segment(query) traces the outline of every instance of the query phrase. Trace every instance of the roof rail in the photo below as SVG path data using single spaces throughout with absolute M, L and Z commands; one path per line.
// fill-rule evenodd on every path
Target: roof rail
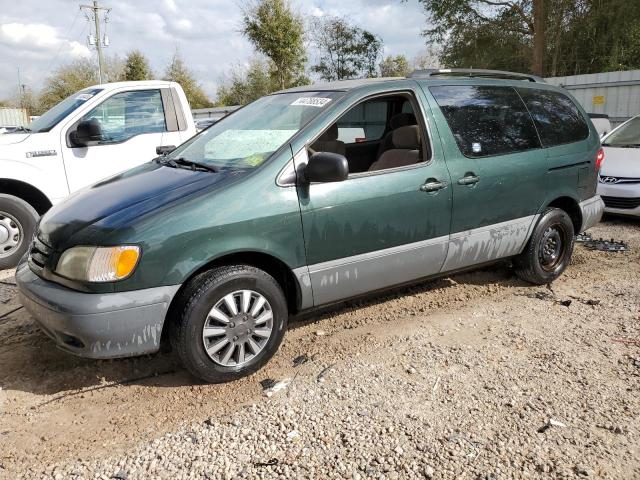
M 543 79 L 537 76 L 533 75 L 513 72 L 496 70 L 478 69 L 452 68 L 448 68 L 446 69 L 433 69 L 417 70 L 411 73 L 407 78 L 429 78 L 437 76 L 462 76 L 475 77 L 494 78 L 507 79 L 526 80 L 531 82 L 546 83 Z

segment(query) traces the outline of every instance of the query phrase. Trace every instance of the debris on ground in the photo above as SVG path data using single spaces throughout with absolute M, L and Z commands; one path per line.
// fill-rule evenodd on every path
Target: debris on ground
M 306 363 L 310 361 L 310 358 L 305 354 L 303 354 L 293 359 L 293 367 L 297 367 Z
M 625 344 L 630 345 L 635 345 L 640 346 L 640 339 L 622 338 L 614 338 L 613 341 L 616 342 Z
M 263 388 L 263 392 L 265 396 L 270 397 L 276 393 L 284 389 L 291 383 L 292 379 L 290 378 L 286 378 L 279 381 L 272 379 L 266 379 L 260 382 Z
M 412 365 L 408 365 L 406 369 L 406 372 L 410 374 L 415 374 L 417 372 L 416 368 Z
M 334 364 L 333 364 L 326 367 L 321 371 L 317 377 L 317 382 L 322 383 L 325 381 L 325 377 L 329 371 L 330 370 L 336 365 Z
M 315 332 L 316 336 L 325 336 L 327 334 L 326 331 L 322 330 L 318 330 Z
M 597 240 L 592 240 L 584 242 L 585 248 L 592 250 L 596 250 L 608 252 L 625 252 L 629 250 L 629 245 L 623 241 L 617 241 L 613 239 L 608 240 L 604 240 L 602 237 Z
M 288 441 L 293 442 L 297 442 L 300 438 L 301 437 L 300 433 L 296 430 L 291 430 L 293 431 L 288 432 L 286 436 Z
M 566 424 L 560 421 L 550 418 L 547 423 L 538 429 L 538 433 L 543 433 L 551 427 L 566 428 L 567 426 Z
M 265 462 L 258 462 L 254 463 L 254 466 L 257 467 L 262 467 L 275 466 L 279 464 L 279 460 L 277 458 L 273 458 Z
M 591 234 L 586 232 L 584 232 L 577 235 L 576 234 L 575 242 L 578 243 L 584 243 L 592 241 L 593 239 Z

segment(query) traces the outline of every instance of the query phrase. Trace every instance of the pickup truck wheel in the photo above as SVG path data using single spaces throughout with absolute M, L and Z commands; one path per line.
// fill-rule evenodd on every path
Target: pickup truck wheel
M 514 259 L 515 272 L 522 279 L 528 282 L 539 285 L 551 283 L 561 275 L 570 263 L 574 245 L 574 227 L 569 215 L 561 209 L 551 208 L 544 212 L 533 232 L 524 251 Z
M 181 298 L 181 313 L 172 324 L 171 338 L 172 346 L 184 366 L 195 376 L 207 382 L 216 383 L 231 381 L 257 371 L 275 354 L 283 338 L 287 326 L 288 312 L 285 296 L 276 280 L 264 271 L 247 265 L 236 265 L 217 268 L 197 276 L 188 285 Z
M 0 194 L 0 270 L 15 267 L 18 263 L 20 259 L 28 249 L 37 224 L 38 214 L 33 207 L 23 200 L 12 195 Z

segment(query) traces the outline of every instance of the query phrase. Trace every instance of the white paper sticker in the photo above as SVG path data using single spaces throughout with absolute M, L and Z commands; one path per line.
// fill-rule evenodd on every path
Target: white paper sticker
M 294 101 L 291 105 L 302 106 L 310 106 L 322 108 L 332 100 L 330 98 L 314 97 L 301 97 Z
M 80 100 L 85 101 L 91 98 L 92 98 L 93 94 L 85 93 L 81 94 L 80 94 L 75 97 L 76 100 Z
M 472 143 L 472 149 L 473 153 L 481 153 L 482 149 L 481 144 L 479 143 Z

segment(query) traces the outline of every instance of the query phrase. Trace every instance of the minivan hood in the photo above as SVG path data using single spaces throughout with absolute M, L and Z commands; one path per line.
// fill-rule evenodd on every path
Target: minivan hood
M 32 135 L 29 133 L 6 133 L 4 134 L 0 134 L 0 146 L 5 145 L 10 145 L 20 143 L 28 139 Z
M 151 162 L 105 180 L 79 191 L 51 209 L 42 219 L 39 226 L 38 237 L 46 244 L 55 249 L 74 242 L 72 237 L 91 225 L 108 217 L 115 216 L 120 212 L 127 211 L 120 220 L 120 224 L 124 223 L 211 186 L 230 176 L 230 173 L 216 173 L 197 171 L 181 168 L 172 168 Z M 115 222 L 109 222 L 111 231 L 123 226 Z M 109 232 L 102 230 L 101 236 Z
M 600 174 L 602 176 L 607 176 L 631 178 L 640 178 L 640 148 L 631 148 L 609 147 L 603 147 L 605 155 Z

